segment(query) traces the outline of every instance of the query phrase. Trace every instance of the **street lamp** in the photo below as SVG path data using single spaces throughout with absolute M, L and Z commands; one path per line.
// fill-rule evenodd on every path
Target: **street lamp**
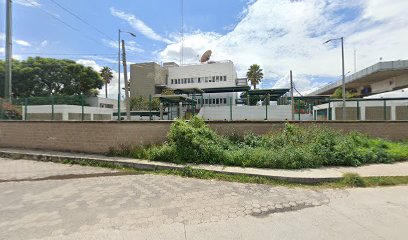
M 121 75 L 120 77 L 121 69 L 121 32 L 126 33 L 134 37 L 136 37 L 136 34 L 130 32 L 124 31 L 123 31 L 119 29 L 118 32 L 118 121 L 121 121 L 121 110 L 120 106 L 121 96 L 121 86 L 120 88 Z M 129 86 L 124 86 L 127 87 Z
M 339 38 L 333 39 L 328 40 L 322 44 L 326 44 L 332 41 L 336 41 L 341 40 L 342 52 L 342 101 L 343 99 L 342 110 L 343 120 L 344 120 L 348 119 L 346 117 L 346 94 L 345 77 L 345 72 L 344 55 L 344 37 Z

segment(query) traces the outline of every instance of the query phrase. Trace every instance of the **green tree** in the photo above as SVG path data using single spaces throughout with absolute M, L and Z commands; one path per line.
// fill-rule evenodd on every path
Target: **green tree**
M 337 88 L 333 94 L 331 96 L 332 99 L 342 99 L 343 94 L 342 93 L 342 88 Z M 349 91 L 346 91 L 346 99 L 350 99 L 358 97 L 357 93 L 353 93 Z
M 112 70 L 108 67 L 103 67 L 100 72 L 101 76 L 103 79 L 105 83 L 105 97 L 108 98 L 108 84 L 110 84 L 113 78 L 113 74 Z
M 35 57 L 35 58 L 30 57 L 26 60 L 21 61 L 13 60 L 13 70 L 12 89 L 14 97 L 35 97 L 48 96 L 52 94 L 57 95 L 77 95 L 82 94 L 90 96 L 95 94 L 95 89 L 101 89 L 104 83 L 99 73 L 95 71 L 90 67 L 86 67 L 71 60 Z M 4 66 L 4 62 L 0 62 L 0 77 L 4 79 Z M 0 81 L 0 90 L 4 95 L 4 81 Z
M 134 97 L 130 98 L 130 109 L 133 111 L 145 111 L 149 110 L 150 105 L 149 100 L 150 99 L 140 96 L 138 97 Z M 155 98 L 153 98 L 151 103 L 152 109 L 152 110 L 157 111 L 158 111 L 160 106 L 160 102 L 159 99 Z
M 263 77 L 263 71 L 258 64 L 254 64 L 250 66 L 247 73 L 247 77 L 251 84 L 254 88 L 255 90 L 256 88 L 256 86 L 262 81 Z

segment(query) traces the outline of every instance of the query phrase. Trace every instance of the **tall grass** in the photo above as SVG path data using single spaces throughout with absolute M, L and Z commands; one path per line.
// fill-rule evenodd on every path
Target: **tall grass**
M 288 169 L 315 168 L 326 166 L 358 166 L 371 163 L 388 163 L 403 160 L 408 160 L 408 144 L 391 142 L 384 140 L 370 138 L 359 133 L 344 133 L 320 126 L 313 126 L 303 127 L 291 124 L 286 124 L 283 130 L 278 133 L 261 136 L 251 134 L 241 137 L 235 135 L 227 137 L 220 136 L 208 127 L 202 119 L 195 117 L 189 121 L 178 120 L 172 125 L 167 137 L 167 142 L 159 146 L 152 146 L 144 149 L 127 147 L 116 151 L 111 150 L 111 155 L 118 155 L 139 158 L 145 158 L 155 161 L 161 161 L 177 163 L 198 163 L 219 164 L 233 166 Z

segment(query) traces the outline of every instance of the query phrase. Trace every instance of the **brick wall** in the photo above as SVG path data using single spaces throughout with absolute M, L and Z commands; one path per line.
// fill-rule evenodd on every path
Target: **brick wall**
M 68 151 L 94 153 L 102 153 L 107 151 L 111 147 L 122 145 L 136 145 L 157 144 L 165 141 L 171 122 L 167 121 L 139 122 L 104 122 L 100 121 L 88 122 L 49 121 L 43 122 L 27 121 L 25 122 L 19 121 L 0 121 L 0 147 L 8 147 Z M 296 124 L 306 125 L 315 124 L 327 126 L 337 130 L 350 131 L 359 131 L 374 137 L 380 137 L 392 140 L 401 140 L 408 139 L 408 121 L 376 122 L 349 122 L 333 121 L 331 122 L 301 122 Z M 251 132 L 257 134 L 264 134 L 273 131 L 279 131 L 284 127 L 284 122 L 244 122 L 210 122 L 209 126 L 219 133 L 227 135 L 233 133 L 242 134 Z

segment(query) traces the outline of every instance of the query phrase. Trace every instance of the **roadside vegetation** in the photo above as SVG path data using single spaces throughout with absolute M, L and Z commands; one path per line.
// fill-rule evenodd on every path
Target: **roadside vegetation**
M 229 174 L 221 173 L 205 170 L 195 169 L 188 166 L 181 169 L 165 170 L 144 170 L 127 167 L 119 166 L 114 163 L 106 162 L 103 163 L 84 159 L 70 160 L 57 161 L 64 164 L 78 164 L 84 166 L 88 166 L 108 168 L 121 171 L 131 175 L 148 174 L 163 175 L 178 176 L 186 178 L 194 178 L 198 179 L 231 182 L 235 182 L 253 184 L 259 184 L 277 186 L 311 188 L 352 188 L 356 187 L 360 188 L 371 187 L 406 185 L 408 184 L 408 176 L 375 177 L 362 177 L 354 173 L 345 173 L 342 178 L 337 180 L 315 183 L 297 183 L 265 177 L 255 176 L 251 176 L 243 174 Z
M 281 169 L 317 168 L 327 166 L 359 166 L 364 164 L 381 163 L 390 163 L 398 161 L 408 160 L 408 144 L 386 141 L 386 140 L 370 138 L 360 133 L 344 133 L 317 125 L 304 127 L 287 123 L 280 133 L 272 133 L 262 136 L 258 136 L 251 134 L 242 137 L 235 135 L 227 137 L 220 136 L 208 127 L 202 119 L 195 117 L 189 121 L 178 120 L 171 126 L 166 144 L 143 148 L 123 146 L 119 149 L 110 149 L 109 156 L 120 156 L 183 164 L 183 163 L 204 164 L 218 164 L 228 166 L 234 166 Z

